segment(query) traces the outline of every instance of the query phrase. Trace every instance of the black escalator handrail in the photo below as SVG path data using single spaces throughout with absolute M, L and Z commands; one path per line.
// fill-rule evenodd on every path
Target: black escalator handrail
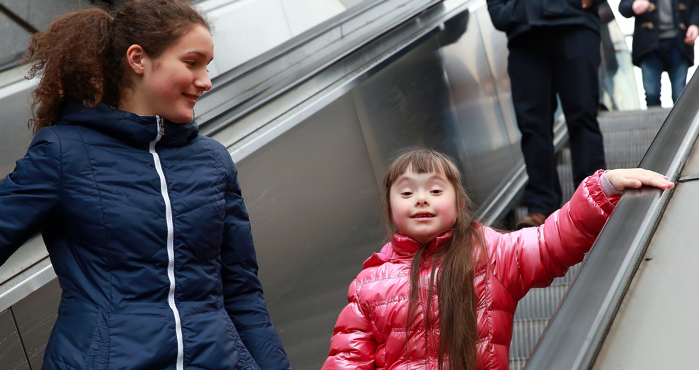
M 361 3 L 265 53 L 213 79 L 214 88 L 203 96 L 197 104 L 204 111 L 196 117 L 200 125 L 202 134 L 212 135 L 264 104 L 310 78 L 337 61 L 398 25 L 442 1 L 438 0 L 378 0 Z M 297 58 L 296 53 L 303 54 L 303 48 L 316 42 L 322 44 L 324 38 L 332 38 L 339 29 L 344 33 L 337 40 L 347 43 L 337 52 L 330 55 L 313 55 L 300 62 L 295 60 L 290 66 L 284 65 L 287 58 Z M 376 22 L 376 14 L 384 3 L 396 3 L 397 17 L 388 22 Z M 352 33 L 366 27 L 353 25 L 363 23 L 375 33 L 359 40 L 352 40 Z M 255 87 L 241 92 L 236 90 L 236 85 L 241 85 L 241 79 L 249 79 L 254 82 L 246 84 Z M 346 25 L 350 31 L 348 35 L 344 35 Z
M 608 221 L 549 323 L 532 354 L 525 369 L 588 369 L 592 367 L 665 209 L 674 191 L 645 188 L 637 190 L 628 190 L 619 203 L 615 211 Z M 670 113 L 641 162 L 640 167 L 666 174 L 672 182 L 676 182 L 699 133 L 699 81 L 696 74 L 685 89 L 677 103 Z

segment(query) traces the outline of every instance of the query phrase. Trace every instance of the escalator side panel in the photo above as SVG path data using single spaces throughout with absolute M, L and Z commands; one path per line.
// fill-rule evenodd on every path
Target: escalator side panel
M 26 358 L 20 337 L 14 321 L 13 315 L 11 310 L 6 310 L 0 313 L 0 361 L 1 359 L 3 369 L 12 370 L 30 370 Z
M 507 131 L 507 135 L 511 144 L 517 147 L 512 151 L 517 161 L 523 157 L 519 148 L 519 140 L 521 135 L 517 126 L 513 102 L 512 101 L 510 79 L 507 69 L 508 65 L 508 51 L 507 44 L 508 40 L 505 33 L 495 29 L 493 25 L 489 14 L 486 7 L 482 7 L 473 13 L 478 22 L 486 57 L 488 62 L 494 83 L 493 87 L 497 95 L 501 110 L 501 114 Z
M 347 291 L 349 284 L 359 271 L 364 260 L 380 248 L 383 235 L 377 211 L 379 195 L 351 96 L 345 95 L 303 122 L 238 163 L 239 177 L 251 219 L 262 281 L 272 321 L 278 329 L 286 350 L 295 369 L 319 369 L 327 356 L 329 341 L 338 314 L 347 303 Z
M 370 78 L 353 91 L 363 130 L 377 179 L 380 183 L 387 166 L 396 155 L 406 148 L 417 146 L 438 149 L 455 158 L 464 172 L 466 185 L 476 204 L 480 204 L 505 177 L 515 164 L 509 137 L 496 93 L 493 88 L 495 84 L 486 58 L 478 24 L 468 12 L 460 15 L 442 32 L 419 46 Z
M 28 103 L 31 99 L 31 86 L 25 82 L 21 81 L 14 84 L 11 89 L 21 89 L 17 93 L 5 95 L 0 90 L 0 107 L 2 107 L 2 122 L 0 122 L 0 130 L 2 130 L 2 135 L 0 138 L 0 173 L 3 178 L 14 170 L 16 160 L 24 156 L 27 150 L 33 136 L 31 130 L 27 127 L 28 120 L 31 116 L 30 108 Z M 23 89 L 26 84 L 27 88 Z
M 58 306 L 60 301 L 61 291 L 57 278 L 48 283 L 13 306 L 12 311 L 15 317 L 17 323 L 17 327 L 22 338 L 23 344 L 32 369 L 40 369 L 43 362 L 43 357 L 46 344 L 58 315 Z
M 448 36 L 448 29 L 440 35 L 441 39 L 444 70 L 449 83 L 452 104 L 458 120 L 457 130 L 458 134 L 453 136 L 454 143 L 459 149 L 460 156 L 467 154 L 468 160 L 462 162 L 468 163 L 468 169 L 471 173 L 466 173 L 466 183 L 476 204 L 480 205 L 507 176 L 518 161 L 515 153 L 519 153 L 518 135 L 511 136 L 509 130 L 515 122 L 508 122 L 503 114 L 504 109 L 498 96 L 494 76 L 506 74 L 506 70 L 492 72 L 481 29 L 486 28 L 475 14 L 471 14 L 465 33 L 452 43 Z M 506 60 L 507 51 L 503 47 L 490 57 Z M 483 6 L 476 13 L 488 12 Z
M 696 312 L 699 305 L 699 298 L 694 294 L 699 275 L 696 263 L 699 259 L 699 250 L 696 246 L 696 234 L 686 231 L 696 229 L 696 211 L 699 207 L 699 182 L 694 181 L 678 185 L 649 246 L 611 327 L 594 365 L 593 369 L 685 369 L 696 368 L 696 336 L 699 331 L 699 319 Z

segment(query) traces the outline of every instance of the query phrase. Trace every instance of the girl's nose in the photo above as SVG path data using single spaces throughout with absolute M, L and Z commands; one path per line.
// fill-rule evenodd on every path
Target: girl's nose
M 417 205 L 427 205 L 427 198 L 424 193 L 420 192 L 417 195 Z

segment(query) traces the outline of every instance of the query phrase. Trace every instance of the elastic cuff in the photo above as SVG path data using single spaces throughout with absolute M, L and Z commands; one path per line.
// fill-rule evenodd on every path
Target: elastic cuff
M 610 198 L 623 194 L 623 190 L 621 191 L 616 189 L 611 183 L 606 176 L 606 171 L 604 171 L 600 176 L 600 184 L 602 188 L 604 195 L 608 198 Z

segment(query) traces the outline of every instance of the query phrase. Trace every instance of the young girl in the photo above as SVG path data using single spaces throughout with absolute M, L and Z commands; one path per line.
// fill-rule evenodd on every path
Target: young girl
M 435 151 L 420 149 L 401 155 L 389 168 L 384 180 L 386 218 L 397 230 L 388 244 L 364 262 L 364 269 L 352 283 L 348 291 L 349 304 L 339 316 L 330 345 L 330 353 L 322 369 L 507 369 L 514 313 L 518 302 L 531 288 L 549 286 L 555 277 L 563 276 L 569 267 L 582 261 L 614 208 L 622 189 L 647 185 L 666 189 L 674 187 L 665 177 L 653 172 L 639 169 L 600 171 L 584 180 L 570 201 L 547 219 L 544 225 L 508 233 L 501 233 L 480 225 L 471 217 L 469 201 L 463 189 L 459 170 L 449 158 Z
M 270 322 L 259 281 L 248 216 L 241 195 L 236 168 L 224 146 L 198 134 L 198 126 L 193 120 L 193 108 L 199 96 L 212 87 L 205 67 L 213 59 L 213 43 L 207 21 L 185 0 L 132 0 L 112 14 L 96 7 L 57 18 L 45 32 L 37 34 L 31 40 L 28 60 L 33 63 L 30 75 L 42 77 L 35 93 L 33 124 L 36 134 L 27 154 L 0 186 L 0 264 L 33 235 L 41 231 L 63 293 L 57 319 L 44 355 L 43 369 L 291 369 L 276 330 Z

